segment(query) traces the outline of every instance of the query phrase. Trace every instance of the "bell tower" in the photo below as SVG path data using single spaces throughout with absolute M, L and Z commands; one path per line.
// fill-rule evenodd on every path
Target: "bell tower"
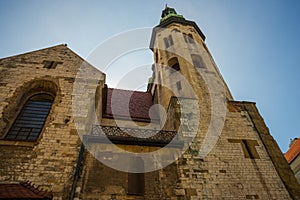
M 205 36 L 195 22 L 187 20 L 181 15 L 177 14 L 174 8 L 166 6 L 162 13 L 159 25 L 156 26 L 153 30 L 150 44 L 150 48 L 154 54 L 154 59 L 152 83 L 148 89 L 155 96 L 157 103 L 158 103 L 167 109 L 172 96 L 190 98 L 196 98 L 205 101 L 205 98 L 209 96 L 212 91 L 208 86 L 211 81 L 221 85 L 224 95 L 228 100 L 232 100 L 232 96 L 213 59 L 205 43 Z M 210 84 L 215 86 L 215 83 Z
M 234 198 L 239 199 L 288 199 L 292 198 L 299 199 L 297 184 L 276 143 L 270 134 L 254 103 L 234 101 L 230 92 L 214 60 L 205 43 L 205 36 L 195 22 L 187 20 L 176 12 L 174 8 L 166 6 L 162 13 L 159 24 L 153 29 L 151 38 L 150 47 L 154 54 L 153 75 L 147 91 L 152 93 L 155 103 L 163 107 L 167 114 L 165 127 L 175 130 L 178 134 L 178 140 L 183 141 L 186 150 L 178 160 L 178 167 L 180 174 L 176 187 L 182 189 L 175 191 L 176 195 L 194 199 L 230 199 Z M 271 176 L 265 176 L 270 172 Z M 289 175 L 284 174 L 288 171 Z M 277 184 L 273 187 L 273 183 Z

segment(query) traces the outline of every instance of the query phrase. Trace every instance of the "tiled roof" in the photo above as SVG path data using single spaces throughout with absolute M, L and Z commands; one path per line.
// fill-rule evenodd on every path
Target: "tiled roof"
M 105 91 L 107 91 L 106 96 L 106 107 L 104 108 L 104 112 L 105 116 L 117 118 L 130 118 L 130 117 L 134 120 L 150 120 L 149 114 L 149 110 L 153 104 L 152 99 L 152 94 L 149 92 L 134 91 L 118 89 L 110 88 L 109 88 Z M 156 113 L 154 117 L 154 119 L 158 119 L 158 115 Z M 129 114 L 128 111 L 128 107 L 129 109 Z M 128 106 L 128 102 L 129 100 L 129 104 Z
M 43 191 L 42 191 L 38 189 L 28 182 L 24 182 L 20 183 L 16 183 L 0 184 L 0 199 L 38 199 L 49 200 L 53 197 L 51 192 Z
M 285 156 L 285 157 L 288 162 L 289 163 L 290 163 L 299 155 L 300 151 L 300 138 L 298 138 L 291 146 L 287 152 L 286 152 L 284 156 Z

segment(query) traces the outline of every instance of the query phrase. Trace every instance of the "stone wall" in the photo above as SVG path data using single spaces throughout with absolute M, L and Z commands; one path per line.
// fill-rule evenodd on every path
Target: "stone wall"
M 182 157 L 183 163 L 179 167 L 181 173 L 180 182 L 183 189 L 185 189 L 185 198 L 190 199 L 292 199 L 289 194 L 276 169 L 274 164 L 267 151 L 264 144 L 260 138 L 260 134 L 256 130 L 253 122 L 249 116 L 248 111 L 239 107 L 235 107 L 232 103 L 229 103 L 224 127 L 217 143 L 207 156 L 203 158 L 199 157 L 198 150 L 202 147 L 197 144 L 192 146 L 195 148 L 187 152 Z M 257 152 L 258 157 L 253 154 L 251 159 L 246 152 L 251 150 L 251 145 L 246 149 L 242 141 L 255 141 L 252 151 Z M 199 135 L 197 135 L 194 142 L 203 138 Z M 187 189 L 194 192 L 191 194 L 186 194 Z
M 79 68 L 83 62 L 81 58 L 64 45 L 59 45 L 53 47 L 2 59 L 0 61 L 0 149 L 1 168 L 0 173 L 0 183 L 8 183 L 24 181 L 30 181 L 41 189 L 45 189 L 54 193 L 54 199 L 67 199 L 71 192 L 78 155 L 79 149 L 81 142 L 77 133 L 77 127 L 75 127 L 72 109 L 72 99 L 73 85 Z M 55 98 L 49 114 L 38 140 L 34 142 L 22 141 L 6 140 L 5 136 L 22 107 L 26 101 L 31 95 L 40 92 L 44 92 L 51 93 Z M 103 79 L 100 73 L 99 79 Z
M 103 164 L 94 157 L 90 152 L 86 151 L 85 154 L 85 159 L 84 159 L 82 172 L 79 179 L 76 190 L 76 195 L 75 199 L 101 199 L 105 200 L 117 199 L 121 200 L 128 199 L 147 199 L 151 200 L 164 199 L 168 199 L 172 196 L 175 196 L 175 189 L 177 186 L 178 177 L 177 164 L 175 163 L 161 170 L 150 172 L 144 174 L 145 186 L 145 191 L 144 195 L 136 195 L 128 194 L 128 173 L 119 171 L 111 168 Z M 136 148 L 133 146 L 128 146 L 127 149 L 132 148 Z

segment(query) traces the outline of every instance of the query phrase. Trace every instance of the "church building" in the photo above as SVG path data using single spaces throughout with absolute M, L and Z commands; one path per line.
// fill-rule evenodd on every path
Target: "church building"
M 154 63 L 152 67 L 152 74 L 146 91 L 134 91 L 117 88 L 111 88 L 105 83 L 106 75 L 90 64 L 63 44 L 10 57 L 0 59 L 0 199 L 45 199 L 62 200 L 66 199 L 143 200 L 254 199 L 300 199 L 300 187 L 291 169 L 253 102 L 235 101 L 205 43 L 205 35 L 195 22 L 186 19 L 172 8 L 166 7 L 162 12 L 159 24 L 153 28 L 149 48 L 153 51 Z

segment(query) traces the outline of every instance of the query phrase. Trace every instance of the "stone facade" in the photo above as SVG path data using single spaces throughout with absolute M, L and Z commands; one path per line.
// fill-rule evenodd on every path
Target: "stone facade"
M 290 168 L 256 108 L 254 103 L 234 101 L 229 90 L 205 44 L 205 37 L 195 23 L 187 20 L 166 8 L 162 22 L 154 29 L 150 46 L 154 53 L 155 64 L 153 68 L 153 76 L 147 92 L 153 96 L 153 104 L 160 104 L 165 110 L 165 117 L 161 110 L 157 111 L 160 117 L 158 121 L 140 120 L 136 117 L 134 121 L 124 118 L 115 119 L 104 114 L 107 98 L 104 74 L 90 65 L 64 45 L 60 45 L 24 54 L 0 59 L 0 160 L 0 184 L 16 183 L 28 181 L 42 189 L 51 191 L 54 199 L 158 199 L 181 200 L 208 199 L 300 199 L 300 188 Z M 33 95 L 40 93 L 49 93 L 55 98 L 39 137 L 36 141 L 10 140 L 6 137 L 27 100 Z M 128 135 L 128 129 L 142 135 L 151 133 L 155 130 L 162 130 L 157 136 L 140 138 Z M 131 166 L 133 162 L 136 169 L 118 170 L 119 167 Z M 147 157 L 139 157 L 142 153 Z M 107 138 L 103 135 L 112 136 Z
M 40 189 L 48 190 L 53 192 L 55 198 L 58 197 L 65 199 L 69 197 L 73 182 L 73 176 L 77 162 L 78 154 L 80 146 L 80 140 L 75 126 L 73 121 L 72 104 L 72 97 L 73 85 L 78 69 L 84 60 L 78 56 L 64 45 L 59 45 L 54 47 L 2 59 L 0 63 L 1 76 L 0 113 L 1 138 L 0 142 L 1 146 L 0 178 L 2 183 L 9 182 L 14 182 L 29 181 L 39 186 Z M 5 140 L 5 136 L 25 102 L 31 95 L 39 92 L 50 92 L 55 98 L 51 110 L 38 140 L 34 142 L 12 140 Z M 52 61 L 60 63 L 53 69 L 45 68 L 45 61 Z

